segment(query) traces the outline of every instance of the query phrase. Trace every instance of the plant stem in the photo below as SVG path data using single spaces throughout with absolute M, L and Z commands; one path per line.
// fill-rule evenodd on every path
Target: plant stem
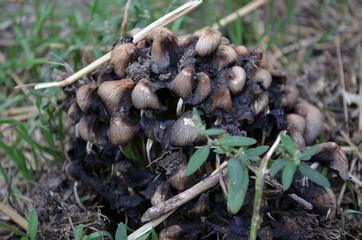
M 266 175 L 267 165 L 268 160 L 274 152 L 280 141 L 280 134 L 279 134 L 276 140 L 269 150 L 264 156 L 260 164 L 259 170 L 257 171 L 255 183 L 255 192 L 254 203 L 252 220 L 250 232 L 250 240 L 255 240 L 257 236 L 257 230 L 259 226 L 260 218 L 259 212 L 260 212 L 262 197 L 265 175 Z

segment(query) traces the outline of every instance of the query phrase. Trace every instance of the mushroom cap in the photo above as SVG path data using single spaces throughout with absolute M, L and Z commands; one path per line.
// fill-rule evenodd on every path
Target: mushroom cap
M 109 63 L 109 65 L 113 67 L 115 72 L 119 78 L 124 78 L 126 75 L 126 69 L 128 66 L 130 61 L 137 56 L 137 49 L 135 45 L 131 43 L 126 43 L 115 47 L 112 51 Z
M 323 128 L 322 123 L 323 125 L 323 117 L 321 113 L 318 108 L 306 102 L 301 102 L 296 105 L 294 109 L 296 113 L 304 117 L 306 122 L 306 128 L 304 132 L 303 136 L 307 145 L 311 145 L 316 138 L 322 133 Z
M 131 92 L 134 85 L 134 81 L 129 78 L 125 78 L 127 79 L 123 79 L 114 81 L 109 81 L 103 82 L 98 88 L 98 92 L 97 90 L 98 95 L 102 100 L 111 114 L 115 113 L 117 111 L 123 106 L 129 105 Z
M 266 68 L 266 55 L 264 50 L 262 49 L 264 48 L 259 47 L 254 49 L 253 49 L 251 53 L 250 52 L 250 56 L 257 60 L 257 64 L 262 68 Z
M 84 141 L 93 143 L 93 144 L 97 145 L 101 145 L 105 143 L 106 143 L 107 139 L 106 138 L 106 131 L 107 127 L 104 123 L 99 121 L 94 115 L 86 115 L 88 116 L 83 116 L 80 120 L 78 124 L 78 128 L 79 134 Z
M 138 109 L 138 110 L 150 108 L 148 109 L 159 109 L 161 108 L 161 104 L 157 96 L 154 91 L 150 85 L 150 82 L 146 79 L 145 78 L 140 80 L 133 90 L 131 95 L 131 99 L 134 107 Z
M 107 132 L 107 135 L 113 145 L 119 145 L 126 144 L 132 140 L 138 133 L 141 129 L 140 125 L 136 122 L 130 119 L 123 113 L 116 113 L 111 119 L 110 126 Z
M 193 84 L 193 76 L 194 72 L 193 68 L 189 67 L 185 67 L 180 71 L 171 83 L 170 87 L 172 91 L 173 92 L 184 100 L 186 101 L 187 100 L 191 97 Z
M 156 73 L 157 74 L 161 73 L 165 73 L 168 68 L 169 68 L 170 64 L 170 54 L 168 49 L 169 41 L 169 37 L 168 33 L 162 33 L 164 34 L 159 34 L 155 35 L 152 44 L 151 51 L 152 67 L 152 71 Z
M 245 58 L 249 57 L 249 53 L 246 47 L 242 45 L 238 46 L 233 47 L 239 58 L 240 57 Z
M 321 143 L 321 149 L 312 156 L 312 160 L 316 161 L 327 167 L 334 172 L 341 178 L 346 181 L 347 180 L 349 180 L 348 166 L 349 166 L 348 160 L 345 154 L 339 146 L 339 145 L 334 142 L 329 142 L 325 143 Z
M 222 86 L 217 89 L 216 90 L 213 96 L 213 100 L 211 110 L 211 112 L 213 112 L 217 110 L 223 110 L 230 111 L 232 108 L 232 102 L 230 93 L 229 89 L 223 86 Z
M 190 35 L 178 41 L 178 46 L 183 47 L 181 48 L 186 48 L 190 46 L 196 42 L 197 40 L 198 42 L 199 37 L 195 35 Z
M 305 125 L 306 125 L 304 117 L 298 114 L 288 114 L 286 118 L 287 124 L 287 130 L 293 141 L 299 150 L 304 151 L 306 150 L 306 145 L 304 139 L 303 134 L 305 130 Z
M 297 90 L 293 87 L 288 85 L 283 85 L 279 90 L 277 99 L 275 103 L 275 106 L 278 108 L 282 108 L 286 110 L 287 111 L 291 110 L 297 104 L 298 98 L 298 94 Z
M 264 88 L 265 89 L 267 90 L 270 86 L 272 82 L 272 78 L 270 72 L 268 70 L 261 68 L 255 71 L 253 78 L 256 83 L 260 83 Z
M 70 118 L 76 123 L 81 119 L 82 115 L 83 114 L 76 101 L 74 101 L 69 108 L 67 113 Z
M 197 131 L 196 127 L 193 121 L 193 115 L 192 111 L 186 111 L 174 124 L 172 127 L 170 137 L 170 144 L 173 146 L 180 147 L 189 145 L 197 141 L 201 138 L 197 138 L 193 140 L 193 138 Z
M 242 67 L 238 66 L 233 66 L 232 68 L 228 69 L 221 74 L 218 79 L 219 82 L 225 84 L 233 95 L 235 95 L 242 91 L 246 81 L 246 73 L 244 69 Z
M 95 96 L 95 94 L 94 94 L 97 88 L 97 86 L 95 83 L 91 83 L 91 84 L 84 85 L 79 88 L 76 92 L 76 101 L 78 105 L 83 112 L 87 114 L 89 112 L 91 105 L 92 102 Z
M 211 81 L 209 77 L 206 73 L 202 72 L 200 72 L 196 74 L 196 79 L 197 77 L 198 84 L 194 97 L 193 102 L 194 100 L 194 104 L 198 104 L 205 100 L 210 94 L 212 89 L 211 88 Z
M 254 116 L 256 116 L 260 114 L 266 107 L 268 104 L 269 100 L 269 96 L 268 92 L 262 92 L 250 105 L 251 108 L 253 112 Z
M 238 56 L 233 48 L 227 45 L 220 45 L 217 49 L 213 56 L 213 65 L 215 69 L 220 70 L 224 65 L 234 63 L 236 62 Z
M 202 32 L 200 37 L 196 44 L 195 49 L 196 52 L 199 56 L 204 57 L 208 56 L 215 52 L 215 51 L 219 46 L 220 45 L 222 40 L 222 35 L 220 31 L 214 30 L 210 28 L 207 28 Z

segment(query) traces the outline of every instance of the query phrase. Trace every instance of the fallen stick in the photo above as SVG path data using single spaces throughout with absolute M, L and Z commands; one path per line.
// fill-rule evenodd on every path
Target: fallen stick
M 156 205 L 148 209 L 144 214 L 141 219 L 142 222 L 147 222 L 152 220 L 163 215 L 164 214 L 177 208 L 196 197 L 202 193 L 213 187 L 219 183 L 219 174 L 212 174 L 192 187 L 177 195 L 166 201 Z M 221 170 L 222 175 L 225 176 L 227 169 L 225 168 Z M 218 170 L 214 172 L 219 172 Z
M 14 222 L 25 230 L 27 231 L 28 229 L 28 224 L 27 220 L 20 215 L 16 212 L 11 209 L 11 208 L 4 204 L 0 202 L 0 211 L 1 211 L 6 215 L 11 218 Z
M 153 30 L 158 27 L 162 27 L 167 25 L 178 19 L 196 8 L 202 3 L 202 0 L 193 0 L 186 3 L 170 13 L 165 15 L 148 26 L 136 34 L 133 39 L 133 43 L 135 44 L 146 37 Z M 89 65 L 70 76 L 64 80 L 59 82 L 54 82 L 40 83 L 35 85 L 35 89 L 38 89 L 52 87 L 64 87 L 69 85 L 73 83 L 82 77 L 91 72 L 97 68 L 110 60 L 111 52 L 109 52 Z

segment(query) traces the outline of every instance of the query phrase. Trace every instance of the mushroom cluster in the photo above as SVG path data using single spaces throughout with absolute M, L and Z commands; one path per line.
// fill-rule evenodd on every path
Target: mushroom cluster
M 297 91 L 289 82 L 288 76 L 280 71 L 267 71 L 266 53 L 260 47 L 249 52 L 245 47 L 232 44 L 219 31 L 208 28 L 200 36 L 192 35 L 179 40 L 174 33 L 165 28 L 158 28 L 136 45 L 132 43 L 132 37 L 139 29 L 134 29 L 119 43 L 115 45 L 107 68 L 97 70 L 92 77 L 94 81 L 77 89 L 74 99 L 68 110 L 68 114 L 77 126 L 79 137 L 69 141 L 67 155 L 70 162 L 67 167 L 67 173 L 74 179 L 79 179 L 90 185 L 109 200 L 117 210 L 125 210 L 133 221 L 138 222 L 137 205 L 147 200 L 154 205 L 189 187 L 199 180 L 200 175 L 185 176 L 187 161 L 194 146 L 206 142 L 202 136 L 194 137 L 197 130 L 193 120 L 192 108 L 196 108 L 207 127 L 219 128 L 232 135 L 251 136 L 256 138 L 263 134 L 265 144 L 271 144 L 275 139 L 276 134 L 285 129 L 301 152 L 308 146 L 313 144 L 322 131 L 322 115 L 318 108 L 301 99 Z M 344 179 L 348 178 L 348 167 L 338 172 L 336 164 L 330 162 L 324 153 L 318 153 L 314 159 L 336 171 Z M 147 168 L 135 168 L 141 163 L 154 161 L 156 171 L 162 173 L 162 177 L 153 180 L 156 174 Z M 199 210 L 197 204 L 204 204 L 208 196 L 203 196 L 194 206 L 201 215 L 209 213 L 209 206 Z M 101 176 L 108 167 L 113 170 L 106 182 Z M 341 159 L 341 150 L 334 154 L 328 154 L 335 158 Z M 180 226 L 172 226 L 178 231 L 182 230 Z

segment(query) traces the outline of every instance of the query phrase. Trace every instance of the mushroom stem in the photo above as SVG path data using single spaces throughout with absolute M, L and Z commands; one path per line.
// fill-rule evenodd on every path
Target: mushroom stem
M 89 141 L 87 141 L 86 150 L 87 154 L 90 154 L 93 146 L 93 143 Z
M 151 158 L 150 151 L 152 147 L 153 143 L 153 140 L 149 138 L 147 140 L 146 147 L 146 151 L 148 163 L 151 164 L 152 159 Z
M 75 137 L 78 138 L 79 138 L 79 130 L 78 123 L 76 123 L 75 126 Z
M 157 27 L 161 27 L 165 26 L 169 24 L 190 12 L 199 6 L 202 2 L 202 0 L 194 0 L 186 3 L 168 14 L 167 14 L 149 25 L 145 28 L 136 34 L 133 39 L 134 45 L 143 39 L 153 30 Z M 59 82 L 52 82 L 36 84 L 34 89 L 38 89 L 52 87 L 64 87 L 69 85 L 73 83 L 82 77 L 96 69 L 99 66 L 109 61 L 111 56 L 111 51 L 84 68 L 70 76 L 64 80 Z
M 177 105 L 176 111 L 177 117 L 180 117 L 184 111 L 184 107 L 183 102 L 184 102 L 182 98 L 179 98 Z

